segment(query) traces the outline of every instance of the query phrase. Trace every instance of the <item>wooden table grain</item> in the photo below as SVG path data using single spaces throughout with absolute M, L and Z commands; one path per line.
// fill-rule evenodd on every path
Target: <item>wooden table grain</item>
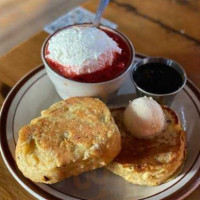
M 109 5 L 104 14 L 104 17 L 118 24 L 119 26 L 119 30 L 128 36 L 133 43 L 137 52 L 152 56 L 161 56 L 176 60 L 178 62 L 184 67 L 189 78 L 200 88 L 200 12 L 200 0 L 115 0 L 111 0 Z M 41 46 L 44 40 L 48 35 L 45 31 L 41 31 L 11 51 L 7 54 L 0 58 L 0 107 L 2 103 L 11 87 L 24 75 L 33 68 L 42 63 L 40 56 L 40 52 Z M 11 200 L 33 200 L 36 199 L 29 194 L 16 182 L 7 169 L 1 158 L 0 159 L 0 199 Z M 82 5 L 95 13 L 98 1 L 96 0 L 91 0 Z M 185 199 L 190 200 L 200 200 L 200 187 Z
M 44 25 L 48 24 L 56 18 L 62 15 L 68 11 L 72 8 L 86 1 L 87 0 L 72 0 L 68 1 L 64 0 L 17 0 L 0 0 L 0 45 L 1 43 L 0 50 L 0 56 L 4 54 L 19 43 L 26 40 L 34 34 L 35 34 L 42 29 Z

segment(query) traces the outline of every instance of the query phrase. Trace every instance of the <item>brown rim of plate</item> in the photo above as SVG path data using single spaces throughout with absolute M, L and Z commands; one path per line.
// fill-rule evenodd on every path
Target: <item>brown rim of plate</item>
M 46 199 L 50 199 L 61 200 L 61 199 L 45 191 L 28 179 L 24 177 L 17 167 L 14 159 L 10 151 L 8 151 L 8 143 L 6 137 L 6 125 L 8 112 L 13 99 L 17 93 L 21 88 L 29 79 L 40 71 L 44 69 L 44 68 L 43 64 L 31 71 L 21 79 L 18 82 L 13 88 L 8 95 L 3 104 L 1 109 L 0 122 L 0 148 L 2 156 L 8 166 L 9 170 L 12 171 L 12 175 L 16 178 L 14 179 L 20 179 L 23 184 L 23 187 L 27 187 L 35 193 L 39 194 L 42 198 Z M 166 197 L 162 199 L 164 200 L 176 200 L 181 197 L 185 197 L 189 195 L 200 183 L 200 168 L 199 168 L 195 175 L 183 186 L 177 190 L 177 191 Z M 155 194 L 138 200 L 144 200 L 160 194 L 165 191 L 172 187 L 179 182 L 186 176 L 196 163 L 200 155 L 200 152 L 199 152 L 193 164 L 184 176 L 174 184 L 160 192 Z M 200 102 L 200 93 L 194 84 L 189 80 L 187 82 L 187 86 L 191 89 L 198 99 Z M 200 116 L 200 112 L 198 109 L 196 104 L 192 98 L 186 90 L 185 91 L 194 104 Z M 63 193 L 64 194 L 70 196 L 68 197 L 76 198 L 82 200 L 87 200 L 78 197 Z M 137 53 L 136 58 L 143 58 L 146 56 L 138 54 Z M 62 191 L 57 190 L 57 191 L 62 193 Z M 56 190 L 55 188 L 52 189 Z

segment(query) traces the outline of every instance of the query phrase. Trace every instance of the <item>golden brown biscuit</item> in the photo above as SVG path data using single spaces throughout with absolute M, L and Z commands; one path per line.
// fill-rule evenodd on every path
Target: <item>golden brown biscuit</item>
M 50 183 L 54 183 L 74 175 L 77 175 L 83 172 L 104 166 L 113 160 L 119 152 L 121 147 L 121 137 L 118 129 L 109 110 L 105 104 L 98 99 L 86 97 L 77 97 L 56 103 L 46 110 L 41 112 L 41 116 L 32 120 L 29 125 L 24 126 L 19 132 L 19 136 L 16 148 L 16 160 L 18 167 L 26 177 L 36 182 Z
M 185 156 L 186 140 L 185 133 L 182 129 L 177 116 L 176 113 L 167 107 L 162 107 L 166 117 L 166 122 L 167 124 L 164 131 L 153 139 L 140 139 L 136 138 L 129 133 L 125 128 L 123 122 L 123 108 L 119 109 L 113 109 L 112 114 L 118 126 L 122 136 L 122 149 L 118 156 L 114 159 L 115 160 L 106 167 L 117 175 L 122 176 L 126 180 L 130 182 L 135 184 L 153 186 L 158 185 L 172 178 L 175 178 L 176 172 L 180 170 L 184 160 Z

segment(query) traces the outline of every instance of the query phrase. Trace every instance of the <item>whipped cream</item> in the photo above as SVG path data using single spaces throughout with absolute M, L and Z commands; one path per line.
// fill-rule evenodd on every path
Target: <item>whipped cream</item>
M 115 57 L 116 53 L 120 54 L 122 50 L 118 47 L 117 43 L 104 32 L 96 27 L 81 27 L 73 26 L 75 27 L 65 29 L 59 32 L 50 39 L 48 45 L 48 50 L 49 54 L 44 57 L 62 65 L 69 74 L 78 74 L 76 75 L 90 73 L 103 69 L 106 66 L 111 65 Z

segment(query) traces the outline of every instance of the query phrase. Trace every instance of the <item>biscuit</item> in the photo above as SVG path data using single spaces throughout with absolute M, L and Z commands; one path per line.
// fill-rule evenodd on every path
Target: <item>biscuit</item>
M 122 136 L 122 149 L 118 156 L 111 163 L 106 166 L 109 170 L 118 175 L 122 177 L 129 182 L 136 184 L 142 185 L 155 186 L 163 183 L 176 177 L 180 172 L 184 162 L 186 149 L 186 133 L 182 129 L 176 113 L 167 107 L 162 107 L 166 117 L 166 122 L 167 124 L 163 132 L 152 139 L 140 139 L 136 138 L 129 133 L 126 129 L 123 123 L 123 116 L 124 108 L 112 110 L 112 114 L 119 129 Z
M 24 126 L 19 132 L 19 136 L 16 148 L 16 162 L 18 167 L 24 176 L 35 182 L 40 182 L 50 184 L 55 183 L 71 176 L 77 175 L 83 172 L 104 166 L 111 162 L 118 154 L 121 148 L 121 137 L 119 131 L 107 106 L 97 98 L 81 97 L 77 97 L 61 101 L 56 103 L 46 110 L 41 112 L 41 116 L 32 120 L 29 125 Z

